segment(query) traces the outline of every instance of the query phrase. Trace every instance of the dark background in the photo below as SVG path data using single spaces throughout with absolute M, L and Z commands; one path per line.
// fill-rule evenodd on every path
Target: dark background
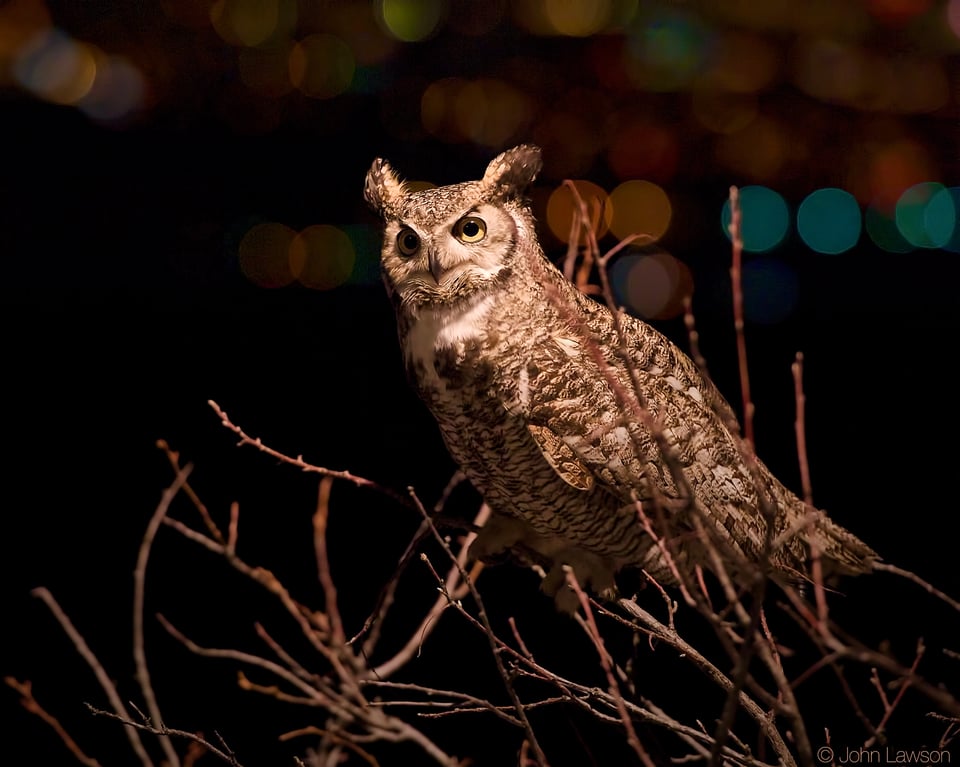
M 635 161 L 675 202 L 673 223 L 661 245 L 690 268 L 703 349 L 722 391 L 739 403 L 727 272 L 730 249 L 717 221 L 729 184 L 763 184 L 780 192 L 794 209 L 813 188 L 835 185 L 855 193 L 863 207 L 919 180 L 957 184 L 960 66 L 944 3 L 813 3 L 804 15 L 770 3 L 609 5 L 607 22 L 580 35 L 562 35 L 543 21 L 548 3 L 438 3 L 440 21 L 421 41 L 402 42 L 382 23 L 383 6 L 365 3 L 280 3 L 286 28 L 252 46 L 232 38 L 223 6 L 146 1 L 135 4 L 0 2 L 0 247 L 3 269 L 5 500 L 2 518 L 4 621 L 3 674 L 34 681 L 36 695 L 104 765 L 130 762 L 116 723 L 90 719 L 81 704 L 106 705 L 95 681 L 30 588 L 50 587 L 129 699 L 137 700 L 130 649 L 131 576 L 142 531 L 173 473 L 154 442 L 164 439 L 195 467 L 190 480 L 220 522 L 234 499 L 241 504 L 240 555 L 275 571 L 304 602 L 320 605 L 309 534 L 317 481 L 235 442 L 205 402 L 213 398 L 245 429 L 277 449 L 403 490 L 409 484 L 431 506 L 454 469 L 429 415 L 405 384 L 391 310 L 376 275 L 378 233 L 361 199 L 362 179 L 374 156 L 385 156 L 408 177 L 443 183 L 478 177 L 493 154 L 523 140 L 544 145 L 546 166 L 534 192 L 536 206 L 566 177 L 588 178 L 609 190 L 622 180 L 613 148 L 639 114 L 673 142 Z M 780 323 L 747 325 L 759 454 L 796 490 L 791 363 L 797 349 L 805 352 L 810 458 L 816 502 L 891 560 L 957 593 L 954 534 L 957 412 L 955 365 L 957 253 L 935 248 L 886 253 L 863 234 L 856 248 L 834 257 L 811 252 L 793 231 L 773 254 L 796 274 L 798 305 Z M 259 650 L 251 624 L 285 625 L 272 603 L 208 554 L 162 528 L 153 553 L 148 583 L 148 650 L 168 725 L 223 734 L 244 764 L 290 763 L 297 746 L 275 742 L 277 734 L 323 719 L 237 690 L 233 665 L 194 659 L 149 620 L 159 610 L 202 644 Z M 330 545 L 349 628 L 358 629 L 419 520 L 384 497 L 340 483 L 334 487 Z M 956 645 L 957 616 L 913 588 L 880 575 L 845 586 L 834 613 L 873 647 L 885 641 L 908 663 L 918 635 L 928 640 L 930 677 L 957 676 L 938 651 Z M 357 263 L 346 284 L 327 290 L 257 286 L 239 269 L 238 242 L 255 222 L 280 222 L 295 231 L 322 223 L 351 232 Z M 104 119 L 24 75 L 24 49 L 50 30 L 127 61 L 141 73 L 146 89 L 129 111 Z M 507 567 L 487 572 L 479 585 L 498 626 L 515 614 L 541 660 L 601 685 L 592 649 L 538 592 L 533 575 Z M 275 51 L 317 32 L 342 37 L 357 64 L 343 89 L 321 98 L 290 85 L 255 89 L 241 75 L 251 52 Z M 428 86 L 445 78 L 492 79 L 524 95 L 525 115 L 500 134 L 424 124 L 420 102 Z M 756 72 L 750 45 L 767 51 L 769 76 L 735 91 L 782 142 L 768 163 L 761 134 L 713 132 L 697 121 L 694 103 L 704 88 L 723 92 L 724 44 Z M 409 676 L 502 696 L 484 640 L 448 615 Z M 520 737 L 501 724 L 454 721 L 428 725 L 442 744 L 481 763 L 510 763 Z M 554 763 L 588 763 L 612 743 L 609 734 L 573 717 L 539 714 Z M 683 693 L 686 676 L 659 652 L 639 672 L 651 696 L 690 717 L 716 717 L 718 700 Z M 827 726 L 838 743 L 856 747 L 864 738 L 829 677 L 804 689 L 815 747 Z M 64 749 L 9 690 L 2 694 L 9 747 L 31 755 L 30 763 L 66 760 Z M 945 97 L 925 107 L 883 88 L 918 61 L 943 77 Z M 384 642 L 400 642 L 434 597 L 430 575 L 415 566 L 400 593 L 407 606 Z M 902 748 L 932 743 L 943 729 L 923 716 L 927 704 L 910 696 L 890 738 Z M 858 78 L 830 58 L 817 59 L 823 82 L 854 82 L 825 94 L 803 76 L 806 47 L 824 40 L 862 64 Z M 676 56 L 636 69 L 677 13 L 699 31 Z M 478 500 L 465 488 L 452 499 L 453 512 L 469 517 Z M 683 325 L 675 317 L 656 323 L 684 347 Z M 545 234 L 547 255 L 560 259 L 565 245 Z M 181 498 L 173 516 L 194 519 Z

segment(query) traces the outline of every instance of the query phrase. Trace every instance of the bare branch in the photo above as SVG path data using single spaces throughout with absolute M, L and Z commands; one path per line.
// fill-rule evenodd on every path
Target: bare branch
M 105 717 L 119 721 L 127 727 L 153 734 L 162 742 L 169 741 L 171 737 L 180 737 L 200 744 L 209 752 L 234 767 L 243 767 L 229 749 L 221 750 L 197 734 L 188 731 L 177 729 L 172 729 L 165 726 L 156 726 L 148 722 L 140 723 L 112 712 L 96 708 L 87 704 L 87 708 L 92 714 Z
M 81 656 L 92 670 L 100 686 L 107 696 L 109 702 L 118 718 L 129 719 L 129 714 L 118 694 L 113 682 L 82 636 L 48 590 L 41 587 L 32 590 L 32 594 L 42 600 L 50 610 Z M 153 763 L 146 751 L 138 734 L 133 730 L 127 728 L 126 733 L 131 746 L 144 767 L 153 767 Z
M 356 486 L 369 488 L 388 496 L 406 507 L 412 507 L 409 499 L 399 492 L 368 479 L 353 474 L 348 471 L 333 470 L 308 463 L 299 456 L 293 458 L 264 444 L 259 438 L 254 438 L 247 435 L 243 429 L 233 423 L 216 402 L 209 399 L 208 403 L 219 417 L 223 426 L 236 434 L 240 439 L 239 445 L 249 445 L 284 463 L 294 466 L 305 472 L 313 473 L 350 482 Z
M 139 549 L 134 575 L 133 623 L 133 654 L 136 670 L 136 678 L 141 689 L 150 717 L 157 728 L 163 728 L 163 720 L 154 692 L 146 659 L 143 627 L 144 611 L 146 570 L 153 542 L 160 525 L 168 513 L 170 505 L 186 481 L 192 469 L 190 465 L 178 470 L 175 480 L 164 492 L 160 501 L 148 524 Z M 172 767 L 179 767 L 180 759 L 168 737 L 159 740 L 167 760 Z
M 20 682 L 12 677 L 8 676 L 4 678 L 6 684 L 19 693 L 21 697 L 20 703 L 25 709 L 39 718 L 52 728 L 57 736 L 76 759 L 86 767 L 101 767 L 100 763 L 95 759 L 86 755 L 80 747 L 56 718 L 44 709 L 35 698 L 32 691 L 32 685 L 30 681 Z

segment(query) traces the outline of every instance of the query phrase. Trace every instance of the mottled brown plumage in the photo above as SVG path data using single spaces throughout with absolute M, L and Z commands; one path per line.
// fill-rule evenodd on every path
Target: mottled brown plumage
M 546 565 L 544 587 L 564 608 L 571 605 L 561 565 L 571 565 L 581 582 L 602 593 L 613 588 L 613 574 L 624 567 L 643 568 L 665 583 L 676 582 L 670 566 L 639 520 L 636 499 L 665 541 L 678 568 L 712 564 L 696 531 L 698 521 L 732 573 L 761 558 L 767 528 L 757 487 L 767 496 L 774 521 L 772 539 L 778 542 L 769 559 L 774 572 L 796 580 L 807 573 L 811 538 L 818 543 L 827 573 L 855 574 L 868 570 L 876 556 L 870 548 L 818 511 L 808 519 L 805 505 L 758 461 L 753 477 L 746 463 L 733 412 L 715 387 L 671 341 L 637 318 L 622 317 L 622 344 L 609 309 L 579 292 L 543 255 L 523 192 L 540 169 L 540 150 L 522 145 L 493 159 L 481 180 L 410 193 L 386 161 L 376 160 L 366 178 L 365 197 L 386 223 L 381 270 L 397 312 L 401 345 L 410 379 L 437 420 L 449 451 L 494 511 L 474 544 L 473 553 L 488 560 L 506 552 Z M 634 397 L 630 369 L 635 370 L 640 397 Z

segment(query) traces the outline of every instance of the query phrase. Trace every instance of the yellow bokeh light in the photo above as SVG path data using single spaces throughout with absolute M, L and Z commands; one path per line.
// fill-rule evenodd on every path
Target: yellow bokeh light
M 609 23 L 613 8 L 612 0 L 594 0 L 590 2 L 578 2 L 574 0 L 543 0 L 543 11 L 550 25 L 555 32 L 562 35 L 580 37 L 590 36 L 602 30 Z
M 0 84 L 5 84 L 9 75 L 7 69 L 8 59 L 12 59 L 23 45 L 42 32 L 50 29 L 51 23 L 49 12 L 41 0 L 11 0 L 10 2 L 0 3 Z
M 579 208 L 572 191 L 565 183 L 552 192 L 547 200 L 546 213 L 547 225 L 552 233 L 563 242 L 570 242 L 575 212 L 579 215 Z M 602 237 L 609 229 L 612 213 L 611 207 L 608 203 L 608 195 L 603 188 L 592 182 L 584 180 L 576 180 L 572 182 L 586 206 L 588 215 L 598 238 Z M 586 243 L 586 234 L 581 226 L 574 235 L 579 232 L 578 242 Z
M 420 109 L 421 122 L 425 130 L 431 134 L 445 141 L 459 141 L 461 137 L 457 126 L 453 109 L 458 93 L 465 86 L 466 81 L 460 78 L 446 78 L 432 82 L 425 90 L 421 98 Z
M 290 255 L 291 246 L 296 236 L 295 231 L 281 224 L 272 222 L 258 224 L 252 227 L 243 235 L 238 250 L 239 267 L 244 276 L 255 285 L 266 288 L 278 288 L 292 283 L 296 278 L 291 268 Z
M 352 82 L 355 71 L 355 63 L 351 48 L 341 39 L 333 35 L 322 33 L 311 35 L 298 42 L 291 51 L 288 62 L 290 79 L 297 88 L 308 97 L 320 99 L 332 98 L 348 90 Z
M 446 10 L 446 3 L 442 0 L 380 0 L 377 4 L 378 15 L 389 33 L 399 40 L 405 42 L 417 42 L 429 38 L 439 27 Z
M 729 32 L 718 41 L 712 56 L 712 65 L 707 74 L 710 84 L 726 90 L 741 93 L 755 93 L 762 90 L 774 82 L 778 75 L 783 57 L 775 43 L 767 40 L 757 34 Z
M 455 122 L 462 135 L 480 144 L 492 147 L 499 147 L 511 140 L 529 120 L 532 110 L 526 95 L 504 82 L 492 79 L 482 79 L 467 84 L 458 91 L 453 105 Z
M 277 31 L 281 18 L 281 2 L 289 7 L 291 3 L 286 0 L 218 0 L 210 7 L 210 19 L 215 30 L 226 43 L 233 45 L 256 46 L 266 41 Z
M 642 180 L 631 180 L 621 184 L 612 191 L 609 198 L 609 206 L 611 210 L 610 231 L 619 239 L 635 234 L 646 235 L 652 243 L 658 240 L 668 231 L 672 216 L 672 206 L 666 193 L 661 187 L 651 182 Z
M 328 290 L 341 285 L 349 279 L 354 267 L 356 256 L 352 242 L 347 234 L 337 227 L 326 225 L 315 225 L 306 228 L 296 235 L 290 245 L 289 260 L 291 270 L 301 284 L 309 288 L 320 290 Z

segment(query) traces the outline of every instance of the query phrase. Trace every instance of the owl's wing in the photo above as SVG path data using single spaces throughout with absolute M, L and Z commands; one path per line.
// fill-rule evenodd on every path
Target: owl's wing
M 560 435 L 548 426 L 528 423 L 527 428 L 530 435 L 534 440 L 547 462 L 558 475 L 573 488 L 580 490 L 590 490 L 595 484 L 594 476 L 590 469 Z
M 558 335 L 538 350 L 536 358 L 528 368 L 537 374 L 537 380 L 528 382 L 524 390 L 531 392 L 524 414 L 528 430 L 549 465 L 572 487 L 587 491 L 600 484 L 626 500 L 632 491 L 646 499 L 654 492 L 663 497 L 679 497 L 680 491 L 663 458 L 659 443 L 649 424 L 622 405 L 623 394 L 633 398 L 631 375 L 619 352 L 620 344 L 605 308 L 590 318 L 597 350 L 604 354 L 606 371 L 602 374 L 586 342 L 574 333 Z M 736 442 L 738 435 L 735 414 L 714 385 L 700 373 L 695 364 L 664 336 L 650 326 L 629 317 L 622 318 L 629 364 L 637 375 L 647 412 L 685 470 L 707 459 L 702 451 L 709 451 L 709 463 L 726 464 L 736 474 L 742 468 Z

